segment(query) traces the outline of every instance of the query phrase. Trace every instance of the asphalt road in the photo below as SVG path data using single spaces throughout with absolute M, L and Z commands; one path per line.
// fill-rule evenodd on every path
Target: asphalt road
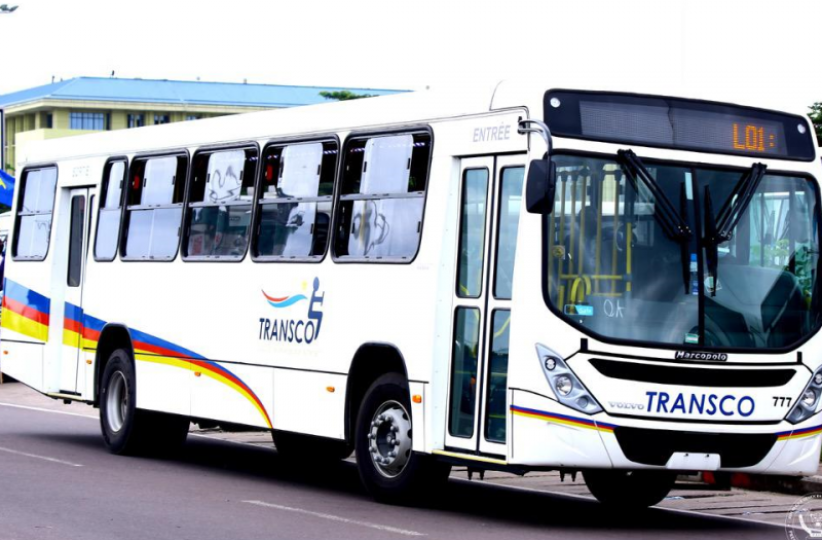
M 297 470 L 273 450 L 198 436 L 190 436 L 182 456 L 173 460 L 121 457 L 109 454 L 104 447 L 96 418 L 4 406 L 0 406 L 0 539 L 199 539 L 370 539 L 422 537 L 460 540 L 549 538 L 553 539 L 680 538 L 785 538 L 784 528 L 764 524 L 658 509 L 631 516 L 613 515 L 589 499 L 535 492 L 491 484 L 452 479 L 443 493 L 434 493 L 422 507 L 409 508 L 380 505 L 371 500 L 360 485 L 355 466 L 347 461 L 324 471 Z M 73 412 L 92 414 L 90 409 L 72 407 Z

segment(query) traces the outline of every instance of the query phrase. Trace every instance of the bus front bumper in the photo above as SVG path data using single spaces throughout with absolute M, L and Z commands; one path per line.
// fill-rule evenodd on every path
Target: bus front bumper
M 577 469 L 595 468 L 676 470 L 685 472 L 710 470 L 804 476 L 816 473 L 819 465 L 822 440 L 822 415 L 818 414 L 797 425 L 784 422 L 767 425 L 671 422 L 649 419 L 612 416 L 604 412 L 589 416 L 561 404 L 553 399 L 528 392 L 513 390 L 510 410 L 511 442 L 509 446 L 509 463 L 526 466 Z

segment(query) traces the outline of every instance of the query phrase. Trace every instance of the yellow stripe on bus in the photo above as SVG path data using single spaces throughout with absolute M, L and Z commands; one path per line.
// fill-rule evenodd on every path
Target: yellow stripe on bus
M 2 327 L 37 340 L 48 341 L 48 326 L 32 320 L 10 310 L 3 310 L 2 317 Z
M 267 413 L 246 390 L 229 379 L 219 374 L 206 369 L 201 370 L 194 366 L 187 360 L 178 358 L 145 354 L 145 351 L 138 350 L 135 355 L 137 360 L 176 367 L 191 371 L 196 371 L 210 378 L 227 385 L 239 393 L 251 403 L 254 407 L 264 418 L 269 428 L 273 427 L 269 421 Z
M 203 370 L 200 372 L 204 375 L 229 386 L 238 392 L 250 402 L 266 420 L 266 424 L 270 427 L 274 427 L 268 422 L 266 410 L 265 412 L 247 391 L 229 379 L 217 373 L 207 370 Z M 196 369 L 194 366 L 190 369 Z
M 137 351 L 135 355 L 136 359 L 141 361 L 172 366 L 182 368 L 188 370 L 190 369 L 190 365 L 189 361 L 178 358 L 158 356 L 150 354 L 147 354 Z
M 484 457 L 475 455 L 465 454 L 440 450 L 434 450 L 433 454 L 473 461 L 496 464 L 501 465 L 507 465 L 507 462 L 503 460 Z
M 517 410 L 513 411 L 513 415 L 536 419 L 562 425 L 573 427 L 596 430 L 600 430 L 594 425 L 589 425 L 578 422 L 556 418 L 550 418 L 543 415 L 535 414 L 524 411 Z
M 67 346 L 75 348 L 80 348 L 81 338 L 80 334 L 74 331 L 64 328 L 63 333 L 63 344 Z

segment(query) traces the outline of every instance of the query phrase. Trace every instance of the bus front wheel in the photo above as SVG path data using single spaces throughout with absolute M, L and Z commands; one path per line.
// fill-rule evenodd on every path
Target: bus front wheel
M 646 470 L 636 471 L 612 470 L 590 470 L 583 473 L 586 484 L 590 491 L 599 502 L 607 506 L 624 510 L 640 510 L 657 504 L 665 498 L 673 487 L 676 479 L 676 474 L 665 471 Z
M 136 409 L 136 379 L 133 363 L 128 352 L 123 349 L 117 349 L 111 354 L 105 367 L 101 381 L 100 400 L 100 417 L 101 429 L 106 446 L 114 454 L 132 455 L 137 454 L 167 454 L 179 448 L 186 440 L 190 420 L 184 417 L 144 410 Z
M 420 495 L 433 493 L 432 487 L 447 480 L 450 469 L 449 465 L 436 461 L 433 456 L 417 453 L 412 450 L 413 433 L 408 388 L 404 377 L 394 372 L 382 376 L 374 382 L 366 393 L 357 418 L 355 437 L 355 451 L 360 478 L 368 491 L 378 501 L 394 504 L 403 504 L 415 502 Z

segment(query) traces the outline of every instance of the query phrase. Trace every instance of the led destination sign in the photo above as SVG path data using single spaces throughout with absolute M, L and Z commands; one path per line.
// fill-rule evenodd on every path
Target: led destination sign
M 545 94 L 545 119 L 554 135 L 603 141 L 709 152 L 763 156 L 812 161 L 815 155 L 814 140 L 804 119 L 797 116 L 729 105 L 672 98 L 649 97 L 621 94 L 562 91 L 552 91 Z

